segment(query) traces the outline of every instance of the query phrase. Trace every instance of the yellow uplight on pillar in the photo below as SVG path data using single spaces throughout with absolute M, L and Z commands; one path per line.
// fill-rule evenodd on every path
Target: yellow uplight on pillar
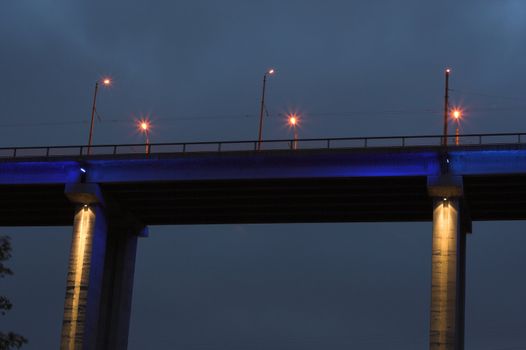
M 460 233 L 459 198 L 444 198 L 435 200 L 433 218 L 432 275 L 432 283 L 430 339 L 430 350 L 441 350 L 456 349 L 455 344 L 457 337 L 455 333 L 457 318 L 456 312 L 458 303 L 457 287 L 458 279 L 458 242 Z
M 78 208 L 74 218 L 73 237 L 69 266 L 66 297 L 64 312 L 64 322 L 62 332 L 61 349 L 75 349 L 82 345 L 82 339 L 79 335 L 84 333 L 85 319 L 85 309 L 87 301 L 87 294 L 86 289 L 89 283 L 89 273 L 91 266 L 91 257 L 94 230 L 95 214 L 90 205 L 83 205 Z

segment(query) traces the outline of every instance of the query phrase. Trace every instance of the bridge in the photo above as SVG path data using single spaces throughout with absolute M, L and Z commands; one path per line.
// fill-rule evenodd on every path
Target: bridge
M 61 341 L 61 349 L 123 349 L 127 347 L 135 258 L 138 237 L 147 237 L 148 225 L 252 223 L 367 222 L 433 221 L 433 230 L 431 318 L 429 349 L 463 349 L 466 234 L 471 232 L 471 222 L 479 220 L 526 220 L 526 133 L 460 135 L 457 146 L 453 137 L 446 148 L 441 137 L 432 135 L 419 136 L 347 138 L 264 141 L 260 151 L 255 141 L 79 146 L 0 148 L 0 192 L 4 200 L 0 204 L 0 226 L 73 226 L 73 238 L 69 266 Z

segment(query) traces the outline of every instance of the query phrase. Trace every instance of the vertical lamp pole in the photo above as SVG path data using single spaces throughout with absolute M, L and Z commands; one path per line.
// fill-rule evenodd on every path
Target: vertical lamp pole
M 445 71 L 445 89 L 444 110 L 444 119 L 443 140 L 443 145 L 447 147 L 448 139 L 447 141 L 448 135 L 448 113 L 449 105 L 448 101 L 449 97 L 449 78 L 451 70 L 448 67 Z
M 89 134 L 88 145 L 87 154 L 90 155 L 91 151 L 94 123 L 94 118 L 96 110 L 96 101 L 98 90 L 99 81 L 96 81 L 95 85 L 91 117 Z M 101 83 L 105 86 L 110 86 L 112 81 L 108 78 L 104 78 Z
M 143 132 L 145 133 L 146 141 L 146 154 L 149 154 L 150 152 L 150 135 L 149 137 L 150 122 L 147 120 L 142 120 L 139 125 L 141 132 Z
M 263 121 L 263 117 L 265 106 L 265 93 L 267 76 L 273 75 L 276 71 L 274 69 L 270 69 L 264 74 L 263 79 L 262 93 L 260 111 L 259 121 L 258 138 L 257 148 L 258 152 L 261 148 L 262 136 Z
M 292 149 L 295 150 L 297 149 L 298 136 L 297 127 L 299 120 L 299 119 L 296 114 L 293 114 L 289 115 L 289 125 L 293 128 L 294 138 L 292 145 Z
M 456 130 L 455 143 L 458 147 L 459 143 L 459 132 L 460 120 L 462 116 L 462 114 L 461 110 L 457 109 L 455 109 L 452 114 L 456 122 Z
M 150 150 L 150 142 L 149 131 L 147 128 L 145 132 L 146 136 L 146 154 L 149 154 Z
M 94 124 L 94 118 L 96 107 L 96 100 L 98 89 L 98 80 L 95 84 L 95 87 L 93 100 L 91 117 L 89 134 L 88 145 L 87 154 L 90 155 L 91 151 L 92 140 L 92 136 Z

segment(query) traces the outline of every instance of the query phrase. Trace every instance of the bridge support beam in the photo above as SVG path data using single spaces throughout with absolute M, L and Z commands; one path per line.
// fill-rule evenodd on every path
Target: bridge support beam
M 109 215 L 97 186 L 89 184 L 78 184 L 66 187 L 66 195 L 77 204 L 74 219 L 72 244 L 69 263 L 61 340 L 61 349 L 127 349 L 127 344 L 132 296 L 134 270 L 138 233 L 137 226 L 115 219 Z
M 433 204 L 432 268 L 431 302 L 430 323 L 430 350 L 464 350 L 464 321 L 465 299 L 465 274 L 466 232 L 470 230 L 463 215 L 462 204 L 462 184 L 461 179 L 443 178 L 428 180 L 429 193 L 434 197 Z

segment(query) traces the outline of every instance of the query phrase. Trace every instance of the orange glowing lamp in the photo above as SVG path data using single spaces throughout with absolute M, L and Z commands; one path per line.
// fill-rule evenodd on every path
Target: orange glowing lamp
M 142 132 L 148 134 L 151 128 L 151 124 L 149 120 L 147 119 L 142 119 L 138 121 L 137 122 L 137 126 L 140 132 Z
M 288 121 L 290 126 L 294 127 L 298 124 L 299 120 L 296 114 L 290 114 L 289 117 Z

